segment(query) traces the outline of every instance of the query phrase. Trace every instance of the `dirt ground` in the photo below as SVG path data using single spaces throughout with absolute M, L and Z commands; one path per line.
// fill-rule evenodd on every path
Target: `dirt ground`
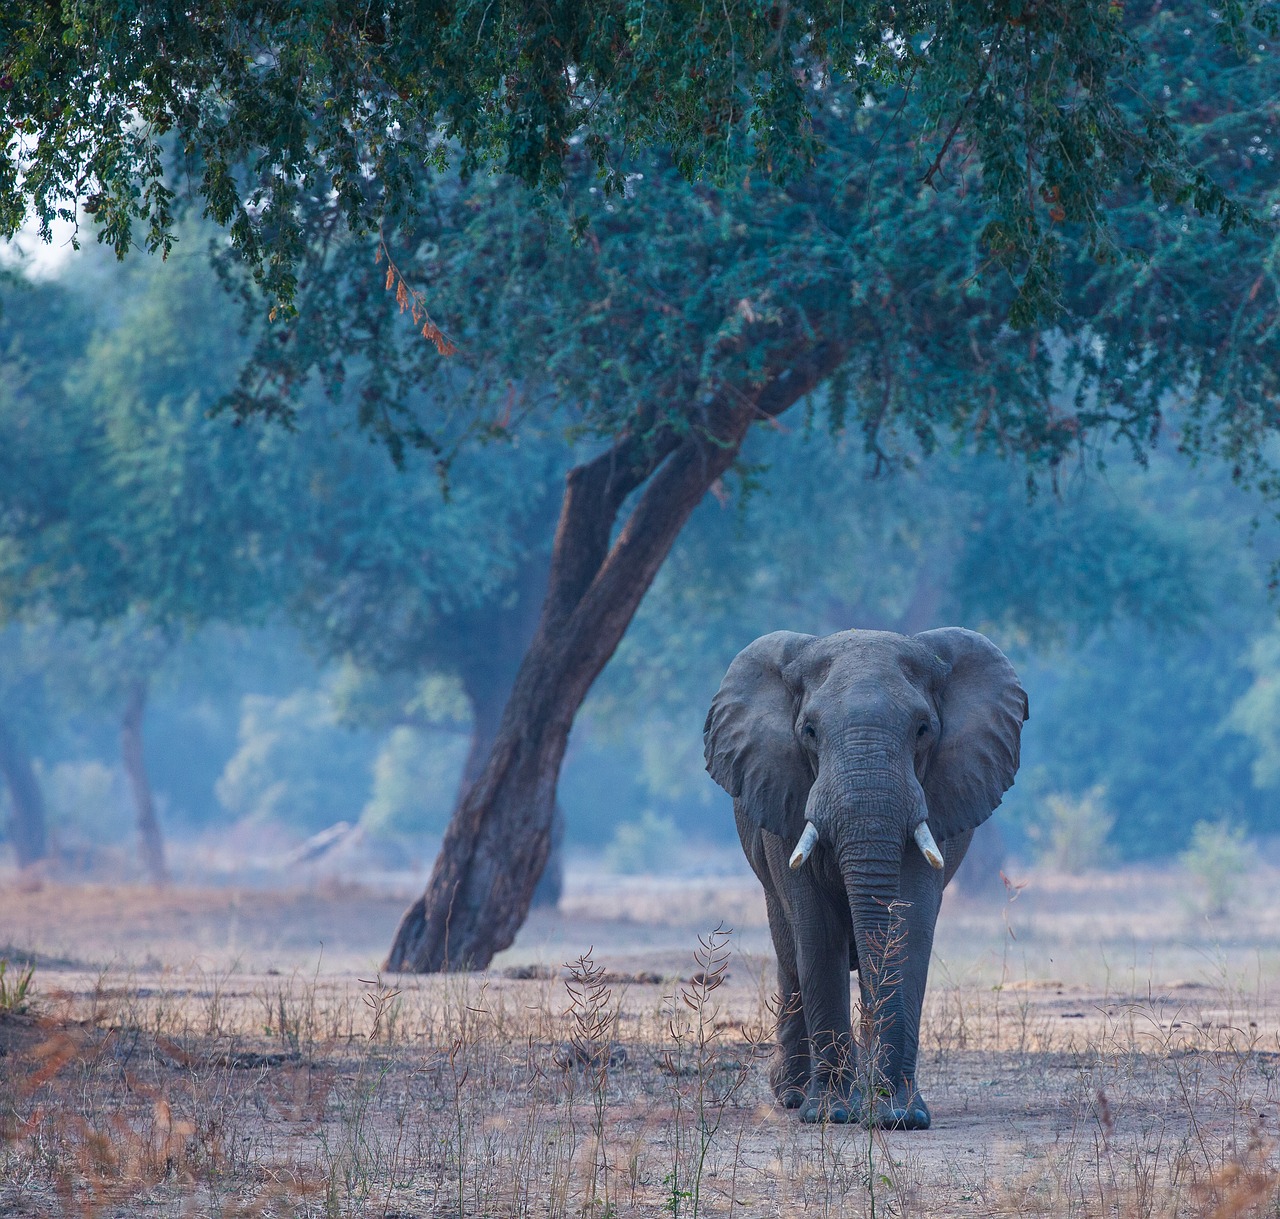
M 1179 874 L 1131 870 L 1077 878 L 1031 874 L 1002 901 L 948 896 L 941 918 L 922 1037 L 921 1082 L 935 1119 L 928 1133 L 871 1133 L 859 1127 L 809 1127 L 772 1105 L 766 1077 L 772 1014 L 772 964 L 761 899 L 750 877 L 649 880 L 571 872 L 560 911 L 537 913 L 489 972 L 443 978 L 378 977 L 378 964 L 410 894 L 328 881 L 288 890 L 22 885 L 0 878 L 0 947 L 10 987 L 24 962 L 36 964 L 27 1013 L 0 1017 L 0 1215 L 509 1215 L 1280 1215 L 1275 1138 L 1280 1102 L 1280 874 L 1260 866 L 1229 915 L 1206 919 Z M 733 929 L 719 951 L 694 955 L 718 924 Z

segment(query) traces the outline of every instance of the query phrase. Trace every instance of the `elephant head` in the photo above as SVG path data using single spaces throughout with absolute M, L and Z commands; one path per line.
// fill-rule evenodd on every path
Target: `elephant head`
M 948 627 L 909 637 L 886 632 L 852 630 L 822 638 L 781 631 L 757 639 L 734 659 L 709 710 L 704 733 L 708 772 L 735 800 L 740 823 L 778 836 L 792 852 L 792 868 L 823 866 L 824 874 L 841 879 L 849 910 L 865 1005 L 870 977 L 889 979 L 874 997 L 878 1010 L 901 1029 L 901 971 L 885 967 L 884 954 L 893 937 L 891 904 L 899 899 L 902 873 L 911 852 L 921 852 L 933 867 L 942 869 L 948 841 L 966 835 L 990 815 L 1014 780 L 1027 701 L 1010 662 L 983 634 Z M 905 1051 L 901 1036 L 888 1039 L 886 1071 L 901 1071 Z M 809 860 L 812 852 L 828 853 L 825 859 Z

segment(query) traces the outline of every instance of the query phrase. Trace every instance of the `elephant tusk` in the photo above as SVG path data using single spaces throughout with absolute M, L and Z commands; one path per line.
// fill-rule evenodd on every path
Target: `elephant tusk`
M 927 822 L 922 821 L 914 833 L 914 839 L 925 858 L 934 869 L 942 870 L 944 866 L 944 861 L 940 851 L 929 829 Z
M 790 858 L 789 864 L 792 870 L 798 870 L 810 856 L 818 841 L 818 830 L 811 821 L 807 821 L 804 829 Z

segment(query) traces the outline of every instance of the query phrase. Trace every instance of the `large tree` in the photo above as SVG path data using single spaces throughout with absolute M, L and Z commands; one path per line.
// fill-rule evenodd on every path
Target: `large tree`
M 405 916 L 389 959 L 393 966 L 429 969 L 483 962 L 513 938 L 545 853 L 551 801 L 570 723 L 694 505 L 733 470 L 748 429 L 772 421 L 815 389 L 828 426 L 856 431 L 874 465 L 904 460 L 955 435 L 1025 461 L 1049 480 L 1096 444 L 1122 441 L 1140 458 L 1181 394 L 1184 441 L 1246 457 L 1259 457 L 1271 391 L 1267 361 L 1244 360 L 1228 336 L 1247 332 L 1268 345 L 1269 236 L 1238 230 L 1224 252 L 1187 212 L 1163 210 L 1138 184 L 1113 196 L 1112 226 L 1141 257 L 1113 262 L 1072 246 L 1060 267 L 1071 311 L 1043 334 L 1009 328 L 1027 287 L 995 271 L 979 239 L 992 204 L 976 162 L 953 167 L 961 188 L 942 199 L 908 187 L 920 169 L 911 124 L 894 126 L 897 105 L 912 113 L 910 96 L 874 105 L 829 86 L 810 114 L 825 152 L 804 177 L 780 185 L 760 175 L 730 191 L 688 182 L 661 154 L 635 164 L 625 200 L 592 190 L 589 158 L 568 156 L 569 187 L 589 223 L 578 241 L 509 179 L 430 180 L 414 217 L 368 241 L 311 241 L 296 316 L 261 344 L 238 404 L 282 413 L 308 375 L 352 396 L 374 427 L 447 458 L 468 430 L 515 431 L 526 414 L 566 412 L 599 453 L 569 474 L 543 613 L 483 777 L 459 808 L 426 894 Z M 1155 81 L 1171 56 L 1187 74 L 1186 102 L 1205 161 L 1237 189 L 1271 188 L 1271 147 L 1252 142 L 1269 121 L 1267 74 L 1214 42 L 1182 42 L 1182 18 L 1159 12 L 1141 35 Z M 396 309 L 425 300 L 459 351 L 445 364 L 406 331 Z M 303 231 L 333 232 L 333 203 L 316 195 Z M 1050 205 L 1068 237 L 1073 231 L 1060 189 Z M 1227 115 L 1223 95 L 1250 103 Z M 383 274 L 398 300 L 379 292 Z
M 486 765 L 457 811 L 427 893 L 405 917 L 389 958 L 393 967 L 430 969 L 482 964 L 514 937 L 548 850 L 556 779 L 571 721 L 695 504 L 734 464 L 746 433 L 826 384 L 833 425 L 857 424 L 876 456 L 891 458 L 902 436 L 929 447 L 950 427 L 1051 470 L 1097 433 L 1147 441 L 1172 388 L 1196 391 L 1191 419 L 1248 463 L 1270 423 L 1269 384 L 1227 341 L 1252 325 L 1267 344 L 1266 237 L 1247 225 L 1218 281 L 1227 304 L 1188 315 L 1178 274 L 1156 282 L 1134 261 L 1110 261 L 1120 241 L 1170 268 L 1188 202 L 1231 225 L 1250 220 L 1216 184 L 1254 185 L 1220 145 L 1221 87 L 1248 101 L 1231 122 L 1261 124 L 1271 76 L 1254 7 L 1230 6 L 1214 22 L 1163 9 L 1135 16 L 1112 3 L 787 6 L 455 5 L 429 10 L 393 5 L 356 20 L 334 7 L 95 5 L 60 20 L 24 4 L 6 13 L 2 46 L 15 84 L 2 103 L 15 131 L 0 192 L 10 230 L 33 204 L 44 220 L 79 197 L 118 248 L 137 219 L 165 246 L 170 203 L 161 140 L 172 130 L 214 218 L 228 224 L 279 321 L 237 403 L 285 413 L 300 382 L 317 370 L 335 392 L 354 382 L 362 417 L 389 438 L 449 453 L 469 432 L 507 432 L 526 410 L 572 411 L 598 452 L 569 473 L 541 614 Z M 428 338 L 459 353 L 442 373 L 396 342 L 397 319 L 377 298 L 382 274 Z M 568 200 L 569 217 L 501 180 L 441 178 L 432 172 L 457 148 L 464 168 L 493 163 Z M 1055 342 L 1010 330 L 1067 304 Z M 1048 391 L 1065 376 L 1079 390 L 1072 409 L 1055 408 Z M 1269 144 L 1248 167 L 1270 171 Z M 940 207 L 928 187 L 954 187 Z M 1213 241 L 1198 228 L 1200 260 Z

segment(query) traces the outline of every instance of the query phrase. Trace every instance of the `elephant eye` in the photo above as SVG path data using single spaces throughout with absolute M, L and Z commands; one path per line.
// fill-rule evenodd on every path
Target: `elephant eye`
M 917 738 L 923 738 L 929 730 L 930 724 L 927 721 L 920 724 L 917 734 Z
M 806 722 L 803 727 L 802 731 L 804 736 L 809 739 L 812 739 L 816 738 L 816 730 L 812 724 L 813 723 Z

